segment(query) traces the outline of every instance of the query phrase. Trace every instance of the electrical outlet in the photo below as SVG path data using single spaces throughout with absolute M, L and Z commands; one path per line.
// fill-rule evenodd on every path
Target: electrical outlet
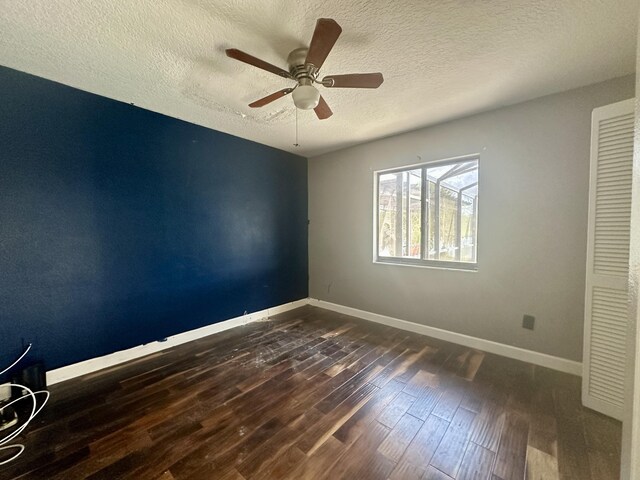
M 534 328 L 535 318 L 534 316 L 525 314 L 523 317 L 522 326 L 522 327 L 526 329 L 533 330 Z
M 12 392 L 11 388 L 10 383 L 0 384 L 0 402 L 4 401 L 5 400 L 9 400 L 11 397 Z

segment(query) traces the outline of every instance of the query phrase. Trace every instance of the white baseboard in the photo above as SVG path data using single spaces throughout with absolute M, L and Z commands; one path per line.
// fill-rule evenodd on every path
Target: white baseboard
M 311 298 L 306 298 L 220 322 L 172 336 L 161 342 L 153 342 L 63 367 L 47 372 L 47 384 L 51 385 L 133 360 L 191 341 L 288 311 L 308 304 L 374 322 L 443 340 L 495 354 L 527 362 L 574 375 L 582 376 L 582 363 L 492 341 L 470 336 L 349 307 Z
M 451 342 L 468 347 L 541 366 L 578 376 L 582 376 L 582 363 L 550 355 L 492 341 L 415 323 L 350 307 L 310 298 L 309 304 L 318 307 L 404 330 Z
M 103 356 L 94 358 L 50 371 L 46 375 L 48 385 L 54 384 L 133 360 L 182 344 L 233 328 L 253 322 L 306 305 L 308 301 L 306 298 L 238 317 L 230 319 L 168 337 L 166 341 L 149 343 Z

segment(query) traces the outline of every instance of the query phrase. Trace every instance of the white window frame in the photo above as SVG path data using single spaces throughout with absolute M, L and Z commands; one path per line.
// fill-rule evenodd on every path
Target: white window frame
M 462 156 L 424 162 L 373 171 L 374 194 L 373 199 L 373 262 L 377 264 L 396 265 L 457 270 L 472 272 L 478 271 L 479 243 L 478 239 L 479 235 L 480 204 L 478 202 L 476 213 L 476 250 L 475 262 L 449 261 L 415 258 L 387 257 L 379 255 L 379 200 L 378 191 L 380 175 L 403 172 L 420 168 L 424 169 L 476 160 L 478 164 L 478 187 L 480 183 L 480 154 L 472 154 Z M 421 242 L 429 241 L 424 234 L 426 204 L 424 200 L 426 175 L 422 171 L 422 193 L 421 206 L 422 210 L 421 221 Z M 424 248 L 421 246 L 421 256 L 424 256 Z

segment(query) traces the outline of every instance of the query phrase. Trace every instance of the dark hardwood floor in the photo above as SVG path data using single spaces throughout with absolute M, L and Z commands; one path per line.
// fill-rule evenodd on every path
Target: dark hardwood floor
M 618 479 L 621 424 L 584 408 L 580 404 L 580 378 L 311 307 L 305 307 L 262 322 L 234 329 L 111 369 L 53 386 L 51 402 L 28 430 L 24 455 L 0 471 L 0 478 L 75 479 L 204 479 L 211 480 L 306 479 L 423 479 L 560 479 L 593 480 Z

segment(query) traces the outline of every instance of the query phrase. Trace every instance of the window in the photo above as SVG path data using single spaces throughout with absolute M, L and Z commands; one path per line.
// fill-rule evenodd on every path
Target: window
M 385 171 L 376 172 L 377 196 L 377 219 L 376 262 L 403 263 L 475 270 L 477 266 L 478 171 L 480 159 L 476 156 Z

